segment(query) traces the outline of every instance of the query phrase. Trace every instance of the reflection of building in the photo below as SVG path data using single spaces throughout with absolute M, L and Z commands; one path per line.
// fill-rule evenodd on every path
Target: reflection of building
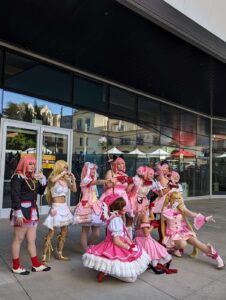
M 99 114 L 94 113 L 87 111 L 76 111 L 73 117 L 73 123 L 72 127 L 74 131 L 74 141 L 73 152 L 78 153 L 82 152 L 87 153 L 102 153 L 102 147 L 99 141 L 102 134 L 107 131 L 107 126 L 108 118 Z M 88 134 L 92 132 L 92 135 Z
M 44 124 L 47 124 L 51 126 L 60 127 L 61 117 L 59 114 L 52 114 L 51 110 L 49 109 L 47 105 L 46 105 L 41 108 L 40 113 L 43 118 Z

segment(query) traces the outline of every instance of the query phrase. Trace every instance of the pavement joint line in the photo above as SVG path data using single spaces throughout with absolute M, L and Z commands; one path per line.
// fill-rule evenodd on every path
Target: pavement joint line
M 183 300 L 188 298 L 189 297 L 193 295 L 195 295 L 199 292 L 213 283 L 217 281 L 219 281 L 217 280 L 221 277 L 217 278 L 216 278 L 205 284 L 196 291 L 194 291 L 187 295 L 182 298 Z
M 0 257 L 1 259 L 5 265 L 9 270 L 12 274 L 18 284 L 22 289 L 27 296 L 29 300 L 30 299 L 32 300 L 32 298 L 28 293 L 20 281 L 17 277 L 12 271 L 12 270 L 7 262 L 4 257 L 0 254 Z
M 159 288 L 153 285 L 145 280 L 141 278 L 137 278 L 147 284 L 153 288 L 170 297 L 173 299 L 178 300 L 178 298 L 175 298 L 177 297 L 170 295 L 172 294 L 167 293 Z

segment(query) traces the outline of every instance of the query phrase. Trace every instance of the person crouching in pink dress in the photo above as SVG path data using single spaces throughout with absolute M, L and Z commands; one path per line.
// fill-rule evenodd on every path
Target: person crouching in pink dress
M 185 205 L 182 197 L 180 192 L 172 192 L 166 196 L 162 211 L 161 218 L 161 226 L 163 238 L 163 243 L 168 249 L 172 251 L 175 256 L 181 256 L 180 249 L 185 249 L 188 244 L 192 245 L 194 249 L 191 255 L 193 257 L 197 256 L 197 249 L 201 250 L 205 255 L 213 259 L 217 262 L 217 269 L 224 269 L 224 263 L 217 250 L 210 244 L 206 244 L 200 241 L 199 241 L 188 220 L 187 221 L 187 217 L 194 217 L 194 226 L 198 231 L 205 222 L 211 221 L 215 222 L 212 216 L 204 217 L 202 214 L 190 211 Z
M 150 257 L 151 263 L 150 261 L 149 268 L 156 274 L 161 274 L 165 273 L 169 274 L 173 273 L 177 273 L 177 270 L 173 269 L 169 269 L 170 264 L 172 259 L 171 255 L 167 252 L 166 248 L 159 243 L 154 239 L 151 236 L 151 232 L 154 227 L 152 223 L 146 214 L 141 214 L 143 215 L 139 215 L 137 222 L 137 226 L 135 242 L 136 244 L 145 250 Z
M 105 275 L 110 275 L 126 282 L 136 282 L 137 276 L 146 271 L 147 267 L 150 262 L 150 258 L 144 250 L 132 242 L 132 241 L 129 237 L 126 227 L 123 222 L 122 217 L 125 213 L 126 201 L 117 194 L 112 194 L 104 198 L 105 208 L 109 209 L 105 213 L 105 218 L 107 218 L 107 231 L 106 238 L 101 243 L 89 247 L 83 257 L 83 262 L 84 266 L 99 271 L 98 276 L 98 281 L 102 282 Z

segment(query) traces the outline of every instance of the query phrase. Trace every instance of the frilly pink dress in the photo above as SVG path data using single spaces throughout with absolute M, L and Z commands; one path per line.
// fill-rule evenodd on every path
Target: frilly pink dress
M 176 247 L 175 246 L 175 241 L 180 240 L 187 240 L 192 237 L 196 237 L 196 234 L 190 229 L 185 221 L 183 216 L 181 212 L 176 208 L 165 208 L 162 214 L 166 222 L 165 235 L 163 240 L 163 244 L 165 244 L 168 249 Z
M 152 182 L 145 184 L 145 182 L 137 175 L 133 177 L 133 181 L 135 186 L 129 196 L 130 201 L 132 206 L 134 216 L 135 215 L 145 214 L 149 212 L 149 206 L 150 202 L 147 197 L 147 195 L 152 188 L 153 187 Z
M 150 258 L 147 254 L 142 248 L 138 247 L 137 251 L 130 251 L 116 245 L 113 240 L 113 236 L 119 236 L 122 241 L 126 243 L 127 232 L 124 224 L 121 217 L 118 214 L 111 216 L 107 222 L 107 234 L 105 240 L 97 245 L 93 245 L 88 248 L 86 252 L 83 256 L 83 263 L 85 267 L 92 268 L 96 270 L 101 271 L 105 273 L 113 276 L 124 277 L 134 277 L 146 271 L 147 267 L 150 262 Z
M 167 252 L 166 248 L 159 243 L 150 236 L 152 235 L 146 236 L 144 234 L 143 228 L 150 228 L 150 224 L 148 223 L 142 223 L 140 227 L 141 228 L 136 231 L 136 234 L 135 243 L 145 250 L 149 256 L 151 261 L 151 263 L 154 267 L 158 264 L 163 264 L 163 265 L 167 263 L 172 259 L 171 255 Z
M 83 226 L 92 226 L 97 227 L 103 225 L 104 223 L 101 218 L 102 212 L 102 202 L 98 200 L 98 194 L 96 185 L 90 185 L 91 179 L 90 182 L 85 185 L 86 184 L 81 185 L 81 188 L 83 196 L 84 199 L 88 200 L 88 204 L 91 208 L 92 212 L 92 219 L 91 223 L 87 224 L 80 224 Z
M 114 189 L 113 187 L 109 188 L 105 188 L 105 190 L 103 194 L 101 196 L 99 200 L 102 201 L 105 197 L 110 195 L 113 194 L 117 194 L 121 197 L 126 201 L 126 212 L 130 214 L 131 212 L 131 206 L 127 193 L 128 183 L 125 179 L 124 183 L 122 180 L 122 182 L 118 181 L 114 184 Z M 124 175 L 118 174 L 120 175 L 115 174 L 114 177 L 115 178 L 119 177 L 119 178 L 124 176 L 125 178 L 128 177 L 125 173 Z

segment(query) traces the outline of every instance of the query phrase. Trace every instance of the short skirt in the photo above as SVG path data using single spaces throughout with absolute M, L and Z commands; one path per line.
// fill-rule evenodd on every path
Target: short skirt
M 66 203 L 52 203 L 52 206 L 47 217 L 43 223 L 43 225 L 49 228 L 49 229 L 53 229 L 55 227 L 60 227 L 67 226 L 73 222 L 73 217 L 71 212 L 69 208 Z M 51 214 L 50 215 L 51 209 L 55 210 L 55 213 L 53 217 Z

